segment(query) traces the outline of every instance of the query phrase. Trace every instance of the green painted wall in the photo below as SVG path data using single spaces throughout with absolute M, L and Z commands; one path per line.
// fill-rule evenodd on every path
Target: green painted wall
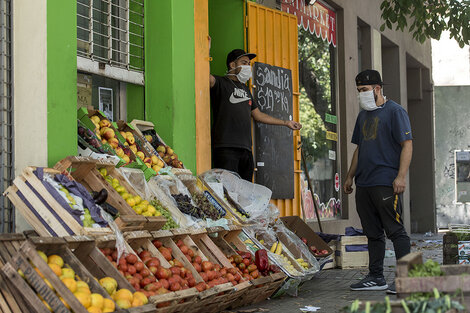
M 76 1 L 48 0 L 47 3 L 47 144 L 48 162 L 49 166 L 53 166 L 59 160 L 69 155 L 76 155 L 77 151 L 77 133 L 76 118 L 77 96 L 77 34 Z
M 146 118 L 154 123 L 159 134 L 176 152 L 187 168 L 196 173 L 195 116 L 194 35 L 194 4 L 192 0 L 168 0 L 166 1 L 145 1 L 145 102 Z
M 211 73 L 218 75 L 225 75 L 227 69 L 226 64 L 226 55 L 232 50 L 238 48 L 244 49 L 244 0 L 209 0 L 209 33 L 211 37 L 211 56 L 213 60 L 211 63 Z
M 142 86 L 132 84 L 128 83 L 127 86 L 127 121 L 130 122 L 134 119 L 145 120 L 145 100 L 144 87 Z

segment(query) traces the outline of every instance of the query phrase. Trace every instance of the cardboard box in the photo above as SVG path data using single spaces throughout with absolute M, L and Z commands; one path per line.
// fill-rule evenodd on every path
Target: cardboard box
M 293 232 L 300 238 L 303 237 L 307 239 L 307 247 L 315 246 L 319 250 L 327 250 L 329 253 L 321 257 L 326 257 L 332 254 L 334 250 L 330 248 L 326 242 L 319 236 L 314 232 L 312 228 L 305 223 L 300 217 L 296 216 L 289 216 L 285 217 L 280 217 L 286 227 Z M 311 250 L 310 252 L 315 256 Z
M 342 236 L 338 244 L 338 249 L 336 253 L 336 260 L 338 267 L 343 269 L 356 268 L 368 267 L 369 263 L 369 255 L 368 251 L 348 251 L 347 246 L 364 245 L 368 244 L 367 236 Z

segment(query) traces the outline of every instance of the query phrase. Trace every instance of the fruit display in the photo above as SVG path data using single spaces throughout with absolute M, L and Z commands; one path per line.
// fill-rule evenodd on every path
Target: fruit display
M 48 256 L 40 250 L 36 250 L 40 256 L 48 265 L 54 273 L 59 277 L 61 281 L 87 310 L 89 312 L 114 312 L 116 308 L 116 304 L 111 299 L 103 297 L 101 294 L 92 292 L 89 285 L 79 277 L 71 267 L 67 264 L 66 264 L 61 256 L 54 254 Z M 55 291 L 54 287 L 52 285 L 39 270 L 36 266 L 35 268 L 36 271 L 50 288 Z M 59 298 L 69 310 L 70 306 L 60 295 L 56 294 Z M 46 301 L 42 300 L 48 309 L 52 310 Z M 107 279 L 111 279 L 109 276 Z
M 163 214 L 159 211 L 152 205 L 147 200 L 143 200 L 140 196 L 132 194 L 123 186 L 121 186 L 119 180 L 109 175 L 106 168 L 102 168 L 98 170 L 102 176 L 121 196 L 126 202 L 134 211 L 136 214 L 144 216 L 160 216 Z
M 145 138 L 153 147 L 166 164 L 172 167 L 182 169 L 180 168 L 184 168 L 183 164 L 178 158 L 177 154 L 168 146 L 163 143 L 159 138 L 154 130 L 148 130 L 143 132 Z
M 202 208 L 192 205 L 191 199 L 188 195 L 178 194 L 171 195 L 175 200 L 177 204 L 178 209 L 182 212 L 198 219 L 202 219 L 204 220 L 208 218 L 215 220 L 222 218 L 220 212 L 213 206 L 209 202 L 209 204 L 201 202 L 199 197 L 199 202 L 203 204 Z
M 112 155 L 116 155 L 114 151 L 109 145 L 104 145 L 94 132 L 86 127 L 80 120 L 77 120 L 78 126 L 78 136 L 79 144 L 81 144 L 83 148 L 89 147 L 95 152 Z
M 193 192 L 192 197 L 197 207 L 203 212 L 206 217 L 211 219 L 213 220 L 217 220 L 223 217 L 225 215 L 224 214 L 215 208 L 204 195 L 201 191 L 200 193 L 194 193 Z
M 148 297 L 142 292 L 137 291 L 133 292 L 125 288 L 117 289 L 118 285 L 116 279 L 109 277 L 105 277 L 99 280 L 100 285 L 105 289 L 115 302 L 117 307 L 123 309 L 127 309 L 137 307 L 144 305 L 148 303 Z M 103 310 L 102 312 L 113 312 L 114 310 L 110 311 L 110 307 L 107 311 Z M 109 302 L 108 300 L 103 302 Z M 94 311 L 89 311 L 90 312 L 96 312 Z
M 271 254 L 280 265 L 290 274 L 294 276 L 302 276 L 302 273 L 296 269 L 294 265 L 288 256 L 286 252 L 283 252 L 283 246 L 281 242 L 277 241 L 272 244 L 272 245 L 270 249 Z M 296 262 L 295 259 L 294 262 Z M 299 266 L 301 266 L 300 263 Z
M 159 200 L 155 199 L 154 199 L 150 201 L 150 204 L 156 208 L 167 220 L 166 224 L 161 228 L 164 230 L 179 228 L 179 225 L 176 223 L 171 214 L 160 202 Z
M 127 146 L 134 152 L 134 154 L 138 157 L 143 161 L 148 168 L 152 168 L 157 174 L 165 165 L 164 162 L 155 155 L 149 156 L 138 139 L 136 139 L 133 133 L 129 131 L 120 131 L 120 135 L 127 141 L 123 144 Z
M 266 259 L 260 259 L 256 260 L 252 257 L 251 253 L 242 251 L 237 251 L 237 254 L 231 255 L 232 256 L 227 255 L 227 258 L 242 276 L 244 278 L 248 280 L 256 279 L 262 276 L 267 276 L 275 272 L 279 272 L 279 268 L 274 265 L 269 265 L 269 261 L 266 254 Z M 258 265 L 262 266 L 262 274 Z
M 323 257 L 328 255 L 329 254 L 328 250 L 323 249 L 321 250 L 317 249 L 315 245 L 311 245 L 309 248 L 312 253 L 313 253 L 315 257 Z
M 94 115 L 89 117 L 95 126 L 94 132 L 98 139 L 100 139 L 102 143 L 106 143 L 110 145 L 114 150 L 117 156 L 123 159 L 126 165 L 130 163 L 135 158 L 132 152 L 132 148 L 124 145 L 120 144 L 119 140 L 115 133 L 110 121 L 105 118 L 101 119 L 98 115 Z

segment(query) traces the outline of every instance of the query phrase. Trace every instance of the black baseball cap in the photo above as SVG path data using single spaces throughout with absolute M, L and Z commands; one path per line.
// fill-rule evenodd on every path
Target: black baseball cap
M 383 84 L 380 73 L 378 71 L 369 69 L 361 72 L 357 75 L 355 79 L 356 83 L 356 86 L 365 85 L 378 85 L 382 86 Z
M 230 63 L 235 61 L 241 57 L 246 56 L 250 59 L 250 60 L 256 57 L 256 54 L 252 53 L 247 53 L 242 49 L 234 49 L 227 55 L 226 66 L 227 64 L 227 69 L 230 69 L 229 63 L 230 65 Z

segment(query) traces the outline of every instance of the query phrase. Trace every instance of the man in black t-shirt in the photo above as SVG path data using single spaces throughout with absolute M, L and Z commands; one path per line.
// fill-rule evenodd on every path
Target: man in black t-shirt
M 294 121 L 284 121 L 270 116 L 260 111 L 246 83 L 252 76 L 250 60 L 257 56 L 251 53 L 247 53 L 241 49 L 236 49 L 227 54 L 227 74 L 223 76 L 210 75 L 211 103 L 213 115 L 212 135 L 213 161 L 214 168 L 221 168 L 236 172 L 245 180 L 252 181 L 254 165 L 251 149 L 252 144 L 251 135 L 251 116 L 257 122 L 274 125 L 286 126 L 293 130 L 300 130 L 303 125 Z

